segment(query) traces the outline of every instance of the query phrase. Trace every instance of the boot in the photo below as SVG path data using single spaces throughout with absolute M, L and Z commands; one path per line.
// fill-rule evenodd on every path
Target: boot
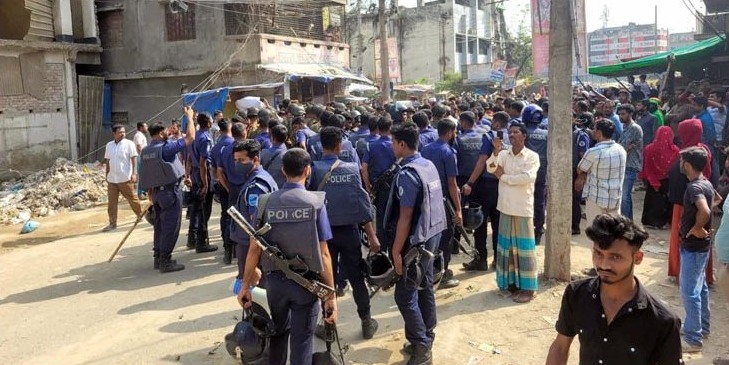
M 202 253 L 213 252 L 218 250 L 218 246 L 216 245 L 211 245 L 204 241 L 202 242 L 198 241 L 197 245 L 195 247 L 196 253 Z
M 378 323 L 375 319 L 371 318 L 369 318 L 361 320 L 362 334 L 363 338 L 368 339 L 374 338 L 373 337 L 376 332 L 378 328 Z
M 196 247 L 196 233 L 192 231 L 188 231 L 187 240 L 187 246 L 186 244 L 187 249 L 195 249 Z
M 184 270 L 185 266 L 176 262 L 176 261 L 171 259 L 171 255 L 169 255 L 160 258 L 159 269 L 160 273 L 164 273 L 173 272 Z
M 449 269 L 444 271 L 444 273 L 442 278 L 438 286 L 438 289 L 446 289 L 455 287 L 459 285 L 460 281 L 456 279 L 453 278 L 453 272 Z
M 232 262 L 233 250 L 233 246 L 229 245 L 225 245 L 224 248 L 225 251 L 223 261 L 224 265 L 230 265 Z
M 537 245 L 537 246 L 541 244 L 541 242 L 543 234 L 542 232 L 537 232 L 539 233 L 535 233 L 535 245 Z
M 469 271 L 488 271 L 488 264 L 486 260 L 481 260 L 475 259 L 471 261 L 463 264 L 464 270 Z
M 157 256 L 154 257 L 154 262 L 153 267 L 156 271 L 157 270 L 160 268 L 160 263 L 161 261 L 159 257 Z M 171 259 L 170 261 L 174 264 L 176 264 L 177 263 L 175 259 Z
M 413 345 L 413 351 L 411 356 L 406 365 L 432 365 L 432 354 L 430 349 L 424 346 L 415 344 L 417 345 Z

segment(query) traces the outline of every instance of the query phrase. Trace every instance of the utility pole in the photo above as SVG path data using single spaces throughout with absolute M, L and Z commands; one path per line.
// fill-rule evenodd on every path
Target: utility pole
M 380 89 L 381 93 L 381 100 L 383 104 L 389 101 L 390 95 L 389 61 L 389 52 L 387 42 L 387 29 L 388 23 L 385 0 L 379 0 L 378 19 L 379 32 L 380 50 L 381 87 Z
M 550 113 L 548 155 L 549 164 L 548 169 L 547 235 L 545 247 L 545 277 L 565 281 L 570 281 L 571 210 L 572 190 L 572 173 L 571 169 L 572 151 L 572 124 L 568 122 L 572 118 L 571 89 L 571 76 L 573 60 L 573 25 L 570 18 L 563 14 L 572 14 L 572 0 L 568 1 L 552 1 L 550 10 L 549 51 L 549 81 Z
M 357 75 L 362 75 L 363 59 L 363 46 L 362 23 L 362 6 L 361 0 L 357 0 L 356 10 L 357 12 L 357 58 L 356 56 L 357 62 L 356 71 Z

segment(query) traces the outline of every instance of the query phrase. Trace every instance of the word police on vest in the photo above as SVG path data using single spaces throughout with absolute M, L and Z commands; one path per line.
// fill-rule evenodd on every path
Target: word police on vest
M 290 209 L 271 209 L 266 211 L 266 217 L 269 222 L 275 223 L 279 222 L 302 221 L 312 219 L 313 215 L 313 208 L 292 208 Z
M 354 181 L 354 175 L 350 174 L 345 174 L 341 175 L 332 175 L 329 180 L 330 183 L 337 184 L 346 183 L 350 183 Z

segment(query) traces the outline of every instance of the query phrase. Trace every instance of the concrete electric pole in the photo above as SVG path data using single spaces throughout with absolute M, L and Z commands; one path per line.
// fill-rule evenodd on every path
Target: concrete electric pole
M 381 86 L 380 90 L 381 94 L 380 98 L 383 104 L 389 101 L 390 97 L 389 57 L 389 52 L 387 42 L 387 33 L 388 22 L 387 11 L 385 3 L 385 0 L 379 0 L 378 17 L 380 52 Z
M 572 122 L 571 77 L 573 61 L 573 25 L 569 16 L 563 15 L 573 13 L 572 0 L 566 1 L 552 1 L 550 11 L 549 48 L 549 84 L 548 89 L 550 102 L 548 159 L 549 163 L 548 170 L 547 237 L 545 247 L 545 277 L 565 281 L 570 281 L 571 210 L 572 190 Z

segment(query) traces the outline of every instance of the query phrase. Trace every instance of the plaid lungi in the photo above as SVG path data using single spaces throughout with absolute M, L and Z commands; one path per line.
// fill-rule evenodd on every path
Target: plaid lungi
M 538 290 L 538 281 L 537 277 L 538 271 L 536 256 L 536 249 L 532 217 L 511 216 L 502 212 L 499 224 L 496 269 L 498 289 L 506 290 L 511 283 L 521 290 Z

